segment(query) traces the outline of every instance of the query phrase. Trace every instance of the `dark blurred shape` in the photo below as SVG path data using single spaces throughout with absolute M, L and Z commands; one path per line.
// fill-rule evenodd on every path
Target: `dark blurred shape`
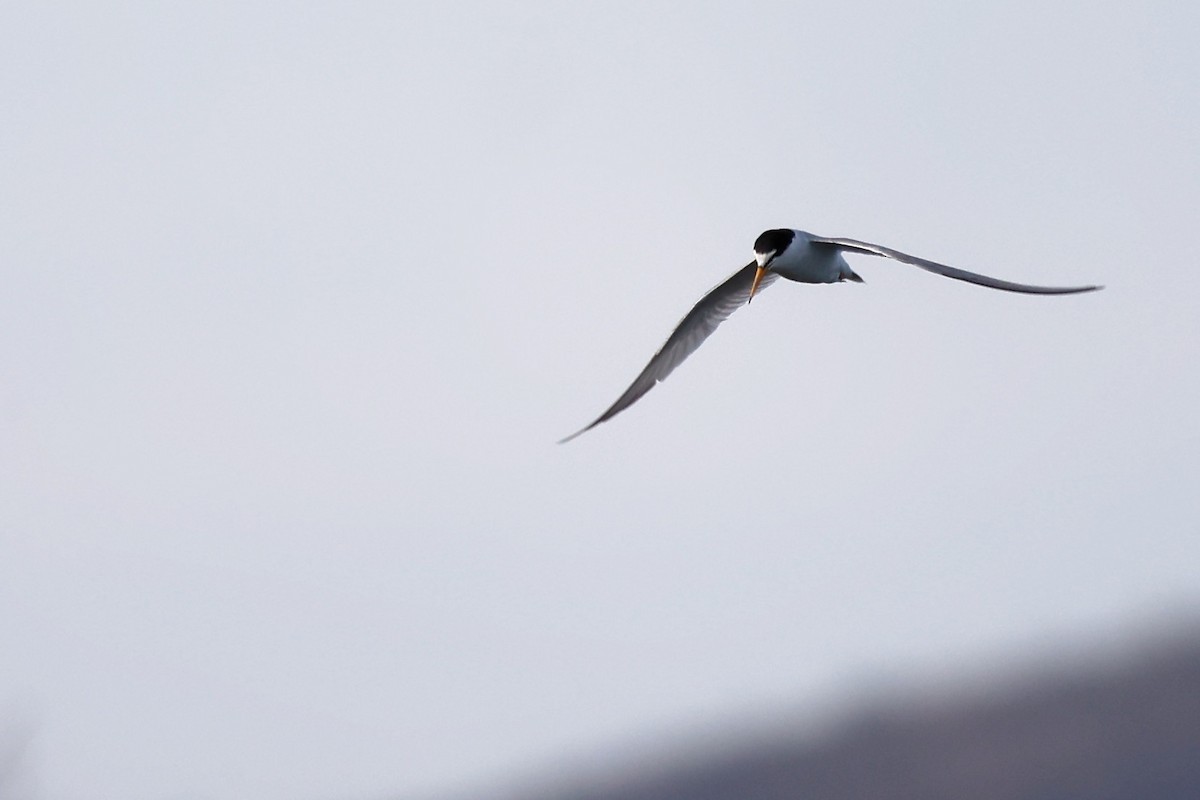
M 555 790 L 527 793 L 522 796 L 558 800 L 1200 800 L 1200 636 L 1191 636 L 1116 659 L 1082 659 L 1072 667 L 1026 671 L 1024 679 L 940 693 L 923 690 L 918 699 L 890 703 L 855 714 L 816 737 L 782 727 L 753 746 L 743 744 L 723 752 L 709 746 L 705 755 L 686 760 L 673 757 L 674 766 L 614 776 L 612 771 L 575 785 L 560 782 Z

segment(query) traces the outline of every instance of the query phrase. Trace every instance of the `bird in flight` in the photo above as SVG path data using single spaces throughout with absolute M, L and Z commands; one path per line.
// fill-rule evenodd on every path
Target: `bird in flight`
M 682 320 L 634 381 L 612 405 L 589 425 L 559 441 L 565 443 L 625 410 L 666 377 L 702 344 L 708 336 L 740 306 L 749 303 L 755 294 L 781 277 L 803 283 L 864 282 L 849 266 L 842 254 L 851 253 L 890 258 L 940 275 L 990 288 L 1021 293 L 1050 295 L 1082 293 L 1097 290 L 1103 286 L 1051 287 L 1022 284 L 981 275 L 914 256 L 883 246 L 849 238 L 820 236 L 794 229 L 771 229 L 762 233 L 754 243 L 754 260 L 707 293 Z

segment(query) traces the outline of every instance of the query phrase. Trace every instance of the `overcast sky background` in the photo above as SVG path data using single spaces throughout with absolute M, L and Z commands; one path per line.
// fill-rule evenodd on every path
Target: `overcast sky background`
M 1200 256 L 1200 7 L 1193 3 L 934 3 L 102 4 L 0 4 L 0 716 L 32 734 L 24 768 L 37 798 L 343 798 L 458 791 L 697 724 L 850 701 L 870 682 L 1020 656 L 1056 639 L 1103 637 L 1200 602 Z M 564 447 L 554 441 L 591 420 L 620 393 L 696 299 L 748 260 L 757 233 L 779 225 L 861 238 L 1006 279 L 1047 284 L 1106 283 L 1103 293 L 1055 298 L 992 292 L 884 260 L 850 257 L 866 285 L 775 284 L 633 409 Z

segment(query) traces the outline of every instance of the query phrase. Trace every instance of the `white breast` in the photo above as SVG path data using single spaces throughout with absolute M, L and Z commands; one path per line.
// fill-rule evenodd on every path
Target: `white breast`
M 808 233 L 796 230 L 795 237 L 786 250 L 771 262 L 770 269 L 786 279 L 808 283 L 832 283 L 840 281 L 850 272 L 849 267 L 840 253 L 836 248 L 823 246 L 813 247 Z

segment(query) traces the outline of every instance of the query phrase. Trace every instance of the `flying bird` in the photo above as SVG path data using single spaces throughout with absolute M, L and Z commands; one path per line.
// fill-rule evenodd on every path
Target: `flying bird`
M 739 307 L 750 302 L 755 294 L 781 277 L 803 283 L 864 282 L 847 264 L 843 254 L 850 253 L 885 257 L 951 278 L 995 289 L 1031 294 L 1057 295 L 1095 291 L 1103 286 L 1051 287 L 1022 284 L 981 275 L 914 256 L 884 246 L 848 238 L 819 236 L 796 229 L 771 229 L 762 233 L 754 243 L 754 260 L 707 293 L 680 322 L 666 341 L 624 393 L 591 424 L 559 441 L 565 443 L 625 410 L 666 377 L 704 342 L 713 331 Z

